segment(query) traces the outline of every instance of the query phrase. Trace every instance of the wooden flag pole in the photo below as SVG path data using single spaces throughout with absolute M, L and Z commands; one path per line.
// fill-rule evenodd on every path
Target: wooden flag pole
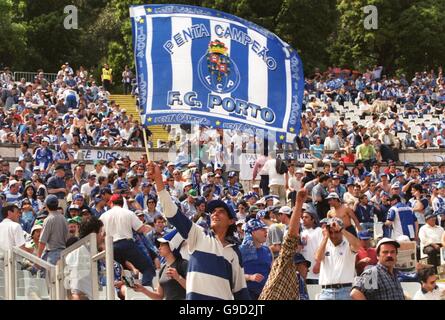
M 146 127 L 147 126 L 143 125 L 143 136 L 144 140 L 145 148 L 147 159 L 147 161 L 150 161 L 150 157 L 149 153 L 148 142 L 146 131 Z

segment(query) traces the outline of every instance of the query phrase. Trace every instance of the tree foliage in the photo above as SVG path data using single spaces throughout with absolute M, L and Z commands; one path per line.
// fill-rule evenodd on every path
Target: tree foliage
M 324 68 L 331 65 L 360 69 L 364 69 L 375 64 L 383 65 L 388 74 L 400 70 L 410 73 L 439 65 L 445 53 L 445 1 L 429 0 L 288 0 L 177 0 L 173 3 L 202 6 L 227 12 L 256 23 L 270 30 L 297 49 L 302 58 L 306 73 L 310 74 L 315 67 Z M 48 72 L 55 72 L 65 60 L 76 66 L 83 65 L 98 72 L 102 63 L 108 62 L 114 70 L 121 70 L 125 64 L 133 66 L 132 36 L 129 15 L 129 6 L 151 2 L 142 0 L 41 0 L 37 1 L 17 0 L 0 0 L 0 64 L 7 65 L 17 70 L 32 71 L 41 68 Z M 64 30 L 63 23 L 66 16 L 63 12 L 64 6 L 73 4 L 78 8 L 79 30 Z M 375 5 L 378 10 L 378 30 L 366 30 L 363 24 L 366 14 L 362 11 L 365 5 Z M 153 1 L 158 4 L 171 3 L 171 0 Z

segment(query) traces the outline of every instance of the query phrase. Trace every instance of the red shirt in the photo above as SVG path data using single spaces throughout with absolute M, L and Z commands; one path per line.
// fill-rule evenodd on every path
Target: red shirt
M 378 261 L 377 259 L 376 250 L 375 248 L 370 248 L 366 249 L 362 247 L 361 247 L 358 252 L 356 256 L 356 265 L 357 275 L 361 275 L 361 274 L 364 270 L 366 266 L 371 265 L 376 265 Z M 361 263 L 362 264 L 358 264 L 358 262 L 367 257 L 371 259 L 369 263 L 365 264 Z

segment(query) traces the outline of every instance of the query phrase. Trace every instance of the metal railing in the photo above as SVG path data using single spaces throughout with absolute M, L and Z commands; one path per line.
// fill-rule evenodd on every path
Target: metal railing
M 17 275 L 17 263 L 21 260 L 26 260 L 33 265 L 38 274 L 43 271 L 45 278 L 24 278 L 24 286 L 29 286 L 32 281 L 42 280 L 44 282 L 40 281 L 40 285 L 45 284 L 45 287 L 48 291 L 50 300 L 56 300 L 56 289 L 55 285 L 56 279 L 56 270 L 55 266 L 40 258 L 17 247 L 14 247 L 6 253 L 5 260 L 5 278 L 6 300 L 29 299 L 30 297 L 24 289 L 24 295 L 17 295 L 18 280 Z M 41 299 L 46 298 L 41 295 L 37 294 L 37 298 Z M 30 280 L 28 284 L 26 284 L 26 280 Z
M 88 282 L 91 282 L 91 295 L 93 300 L 99 300 L 100 295 L 99 284 L 98 261 L 105 259 L 106 279 L 106 300 L 114 300 L 114 268 L 113 264 L 114 260 L 112 236 L 107 236 L 105 239 L 105 250 L 98 253 L 97 250 L 96 233 L 91 233 L 91 234 L 75 243 L 61 252 L 61 257 L 57 264 L 56 269 L 57 278 L 56 283 L 57 300 L 68 300 L 67 290 L 70 274 L 70 269 L 66 261 L 70 254 L 74 254 L 75 251 L 85 247 L 88 253 L 89 274 L 84 276 L 89 277 Z
M 68 248 L 61 252 L 61 256 L 56 266 L 38 257 L 19 248 L 15 247 L 7 251 L 0 250 L 0 300 L 48 299 L 51 300 L 66 300 L 70 298 L 68 297 L 70 269 L 66 262 L 66 258 L 72 254 L 76 254 L 75 250 L 81 250 L 88 253 L 85 260 L 79 262 L 87 262 L 89 267 L 88 273 L 84 273 L 88 280 L 87 285 L 91 286 L 93 300 L 98 300 L 104 296 L 101 292 L 105 294 L 105 300 L 115 300 L 114 281 L 114 262 L 113 241 L 111 236 L 105 237 L 105 250 L 101 252 L 97 253 L 96 234 L 93 233 L 88 236 L 78 241 Z M 99 283 L 98 262 L 105 260 L 106 291 L 99 291 Z M 24 262 L 33 269 L 32 273 L 26 269 L 22 269 Z M 79 264 L 80 271 L 85 271 Z M 32 276 L 33 273 L 36 277 Z
M 23 78 L 25 78 L 26 82 L 30 82 L 33 83 L 35 78 L 37 75 L 37 73 L 35 72 L 30 72 L 16 71 L 18 72 L 14 72 L 14 80 L 18 82 L 19 81 Z M 55 81 L 57 78 L 57 73 L 43 73 L 44 77 L 47 81 L 51 83 Z

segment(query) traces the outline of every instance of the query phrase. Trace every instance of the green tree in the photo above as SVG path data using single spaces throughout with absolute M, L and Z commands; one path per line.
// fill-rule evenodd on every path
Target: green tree
M 10 67 L 23 68 L 24 66 L 24 60 L 27 53 L 26 48 L 27 41 L 26 36 L 26 27 L 21 23 L 17 22 L 17 18 L 20 14 L 20 7 L 18 3 L 15 4 L 12 0 L 0 0 L 0 44 L 0 63 Z

